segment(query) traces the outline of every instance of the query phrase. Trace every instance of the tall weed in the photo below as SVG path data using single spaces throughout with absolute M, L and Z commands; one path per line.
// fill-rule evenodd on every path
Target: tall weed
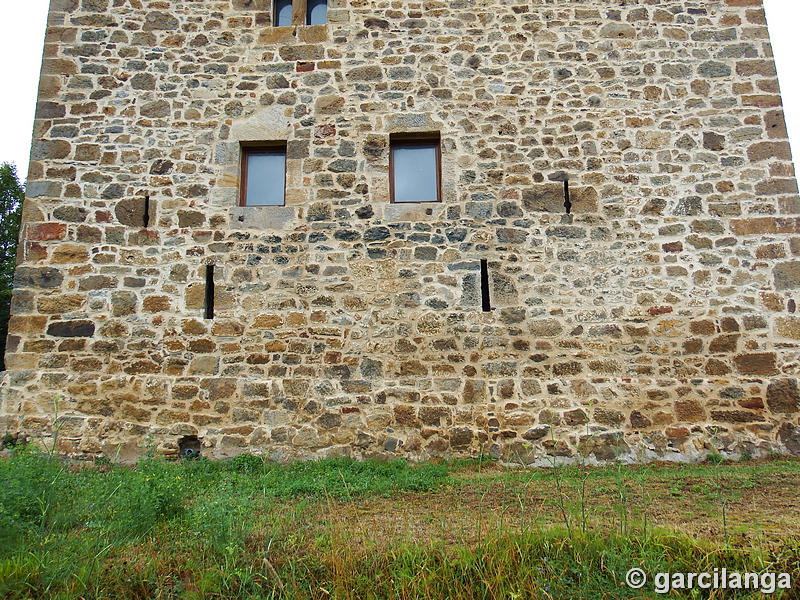
M 18 448 L 11 459 L 0 461 L 0 557 L 6 556 L 31 537 L 45 538 L 51 531 L 73 526 L 75 522 L 77 498 L 74 482 L 63 476 L 64 466 L 59 460 L 50 457 L 33 448 Z

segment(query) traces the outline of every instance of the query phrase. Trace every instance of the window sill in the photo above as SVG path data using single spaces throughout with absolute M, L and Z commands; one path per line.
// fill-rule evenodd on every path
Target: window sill
M 420 202 L 418 203 L 392 203 L 386 204 L 383 208 L 383 218 L 388 221 L 422 221 L 442 219 L 446 213 L 446 208 L 442 202 Z
M 292 206 L 237 206 L 232 208 L 230 221 L 232 229 L 244 229 L 275 230 L 292 229 L 297 216 L 297 208 Z
M 324 25 L 302 25 L 280 26 L 272 26 L 262 31 L 259 36 L 259 42 L 263 44 L 276 43 L 296 42 L 311 43 L 328 41 L 329 35 L 329 24 Z

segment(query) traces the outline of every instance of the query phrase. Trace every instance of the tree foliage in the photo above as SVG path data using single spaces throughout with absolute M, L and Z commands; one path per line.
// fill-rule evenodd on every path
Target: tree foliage
M 18 179 L 15 166 L 9 163 L 3 163 L 0 167 L 0 369 L 5 369 L 4 357 L 10 310 L 13 280 L 15 268 L 22 209 L 22 205 L 24 198 L 24 189 Z

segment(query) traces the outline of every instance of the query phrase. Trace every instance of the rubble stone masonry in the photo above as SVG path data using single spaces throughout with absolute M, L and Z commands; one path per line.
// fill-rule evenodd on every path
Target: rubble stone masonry
M 75 455 L 117 454 L 130 461 L 150 439 L 167 455 L 198 442 L 210 458 L 265 451 L 280 459 L 341 455 L 419 458 L 487 453 L 507 461 L 543 464 L 584 453 L 593 461 L 693 460 L 715 449 L 734 455 L 800 451 L 800 312 L 800 202 L 761 0 L 330 0 L 327 25 L 272 27 L 272 5 L 266 0 L 51 0 L 0 409 L 0 432 L 36 440 L 53 432 L 54 400 L 59 396 L 60 450 Z M 441 140 L 441 203 L 392 204 L 389 195 L 390 134 L 437 133 Z M 239 207 L 241 144 L 260 141 L 286 142 L 286 205 Z M 206 265 L 214 265 L 214 316 L 206 319 Z M 481 261 L 486 260 L 491 311 L 482 311 Z

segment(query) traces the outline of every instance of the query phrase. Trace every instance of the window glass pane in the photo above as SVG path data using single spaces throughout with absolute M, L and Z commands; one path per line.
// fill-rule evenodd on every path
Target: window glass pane
M 248 154 L 246 194 L 246 206 L 284 205 L 285 169 L 285 153 L 281 151 Z
M 307 5 L 307 25 L 324 25 L 327 21 L 327 0 L 308 0 Z
M 437 145 L 432 143 L 418 146 L 393 146 L 394 202 L 415 202 L 438 201 L 437 186 L 437 172 L 436 155 Z
M 287 26 L 291 25 L 292 19 L 292 0 L 275 0 L 275 26 Z

